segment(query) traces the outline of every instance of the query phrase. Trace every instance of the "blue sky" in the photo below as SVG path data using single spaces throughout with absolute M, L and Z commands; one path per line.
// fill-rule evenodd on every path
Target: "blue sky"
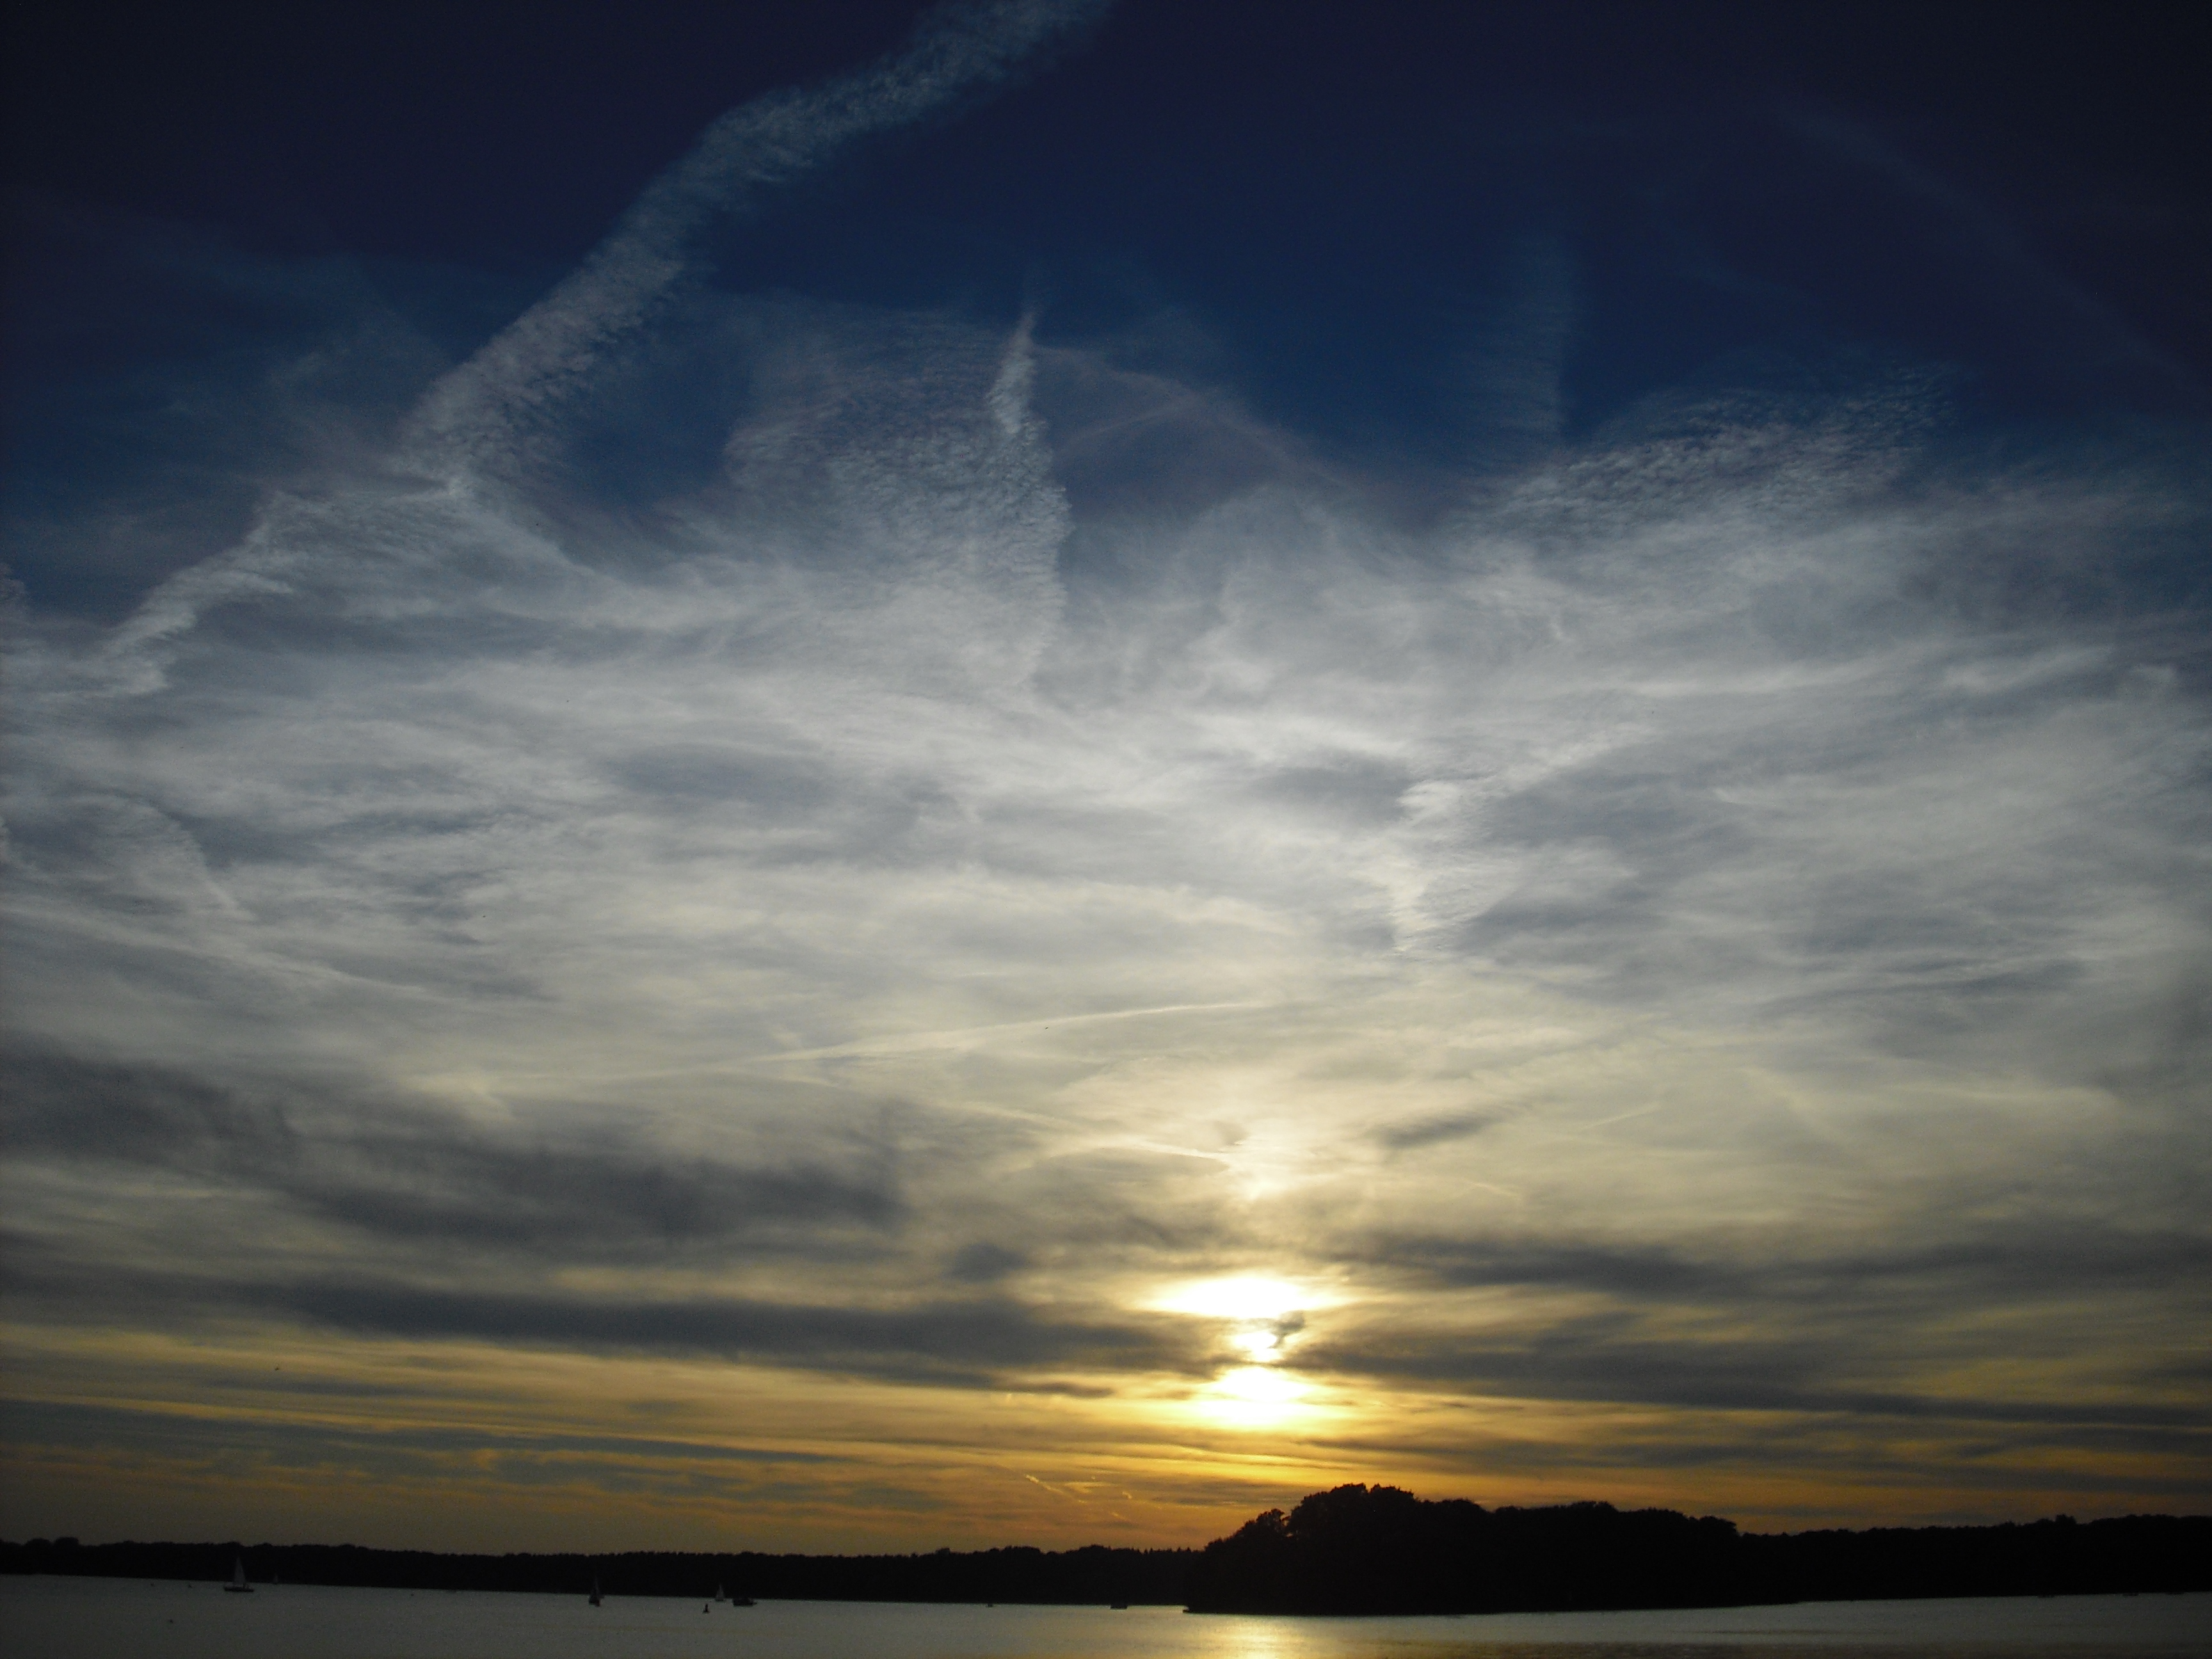
M 1600 1496 L 1782 1525 L 2203 1507 L 2207 1045 L 2203 135 L 2174 9 L 2018 19 L 1999 9 L 1121 7 L 1016 2 L 975 7 L 380 9 L 82 10 L 15 27 L 9 363 L 8 1534 L 300 1536 L 460 1547 L 1197 1542 L 1262 1505 L 1345 1479 L 1504 1503 Z

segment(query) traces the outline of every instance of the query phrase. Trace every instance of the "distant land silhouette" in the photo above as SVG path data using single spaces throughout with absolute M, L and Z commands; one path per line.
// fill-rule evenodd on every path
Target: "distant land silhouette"
M 1200 1551 L 1183 1597 L 1193 1611 L 1328 1613 L 1450 1613 L 1645 1608 L 1834 1600 L 2179 1591 L 2212 1588 L 2212 1516 L 2129 1516 L 2079 1524 L 2065 1516 L 2026 1524 L 1745 1534 L 1729 1520 L 1655 1509 L 1622 1511 L 1606 1503 L 1488 1510 L 1466 1500 L 1424 1501 L 1396 1488 L 1352 1485 L 1305 1498 L 1288 1514 L 1272 1510 Z
M 2212 1516 L 2131 1516 L 2079 1523 L 2065 1515 L 2033 1523 L 1745 1534 L 1731 1521 L 1653 1509 L 1624 1511 L 1603 1503 L 1491 1510 L 1466 1500 L 1424 1501 L 1395 1487 L 1347 1485 L 1264 1514 L 1200 1550 L 1088 1547 L 1060 1553 L 1025 1547 L 904 1555 L 823 1556 L 659 1552 L 477 1555 L 333 1546 L 0 1540 L 0 1572 L 222 1582 L 241 1558 L 249 1580 L 347 1586 L 586 1594 L 596 1582 L 607 1595 L 702 1598 L 723 1583 L 738 1597 L 879 1601 L 1186 1605 L 1192 1612 L 1362 1614 L 1647 1608 L 1857 1599 L 2165 1593 L 2212 1589 Z
M 1091 1546 L 1056 1553 L 1027 1547 L 907 1555 L 823 1556 L 659 1552 L 482 1555 L 377 1549 L 354 1546 L 131 1542 L 92 1546 L 65 1540 L 0 1544 L 0 1571 L 214 1582 L 229 1577 L 234 1556 L 243 1556 L 249 1581 L 364 1587 L 544 1592 L 586 1595 L 596 1579 L 605 1595 L 708 1598 L 719 1583 L 740 1598 L 878 1601 L 1180 1604 L 1197 1551 L 1186 1548 L 1143 1550 Z

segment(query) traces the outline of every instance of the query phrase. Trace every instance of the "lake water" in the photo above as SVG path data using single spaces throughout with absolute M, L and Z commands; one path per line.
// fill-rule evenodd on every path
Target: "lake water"
M 259 1586 L 252 1596 L 226 1595 L 212 1583 L 0 1577 L 0 1644 L 16 1659 L 1692 1659 L 1812 1658 L 1981 1659 L 2027 1652 L 2042 1659 L 2212 1655 L 2212 1595 L 1808 1603 L 1778 1607 L 1349 1620 L 1185 1614 L 1179 1610 L 780 1601 L 742 1608 L 653 1598 L 611 1597 L 597 1610 L 578 1596 Z

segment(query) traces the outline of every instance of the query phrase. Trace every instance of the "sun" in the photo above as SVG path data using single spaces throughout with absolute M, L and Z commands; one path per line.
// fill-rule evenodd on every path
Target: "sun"
M 1186 1282 L 1155 1299 L 1152 1305 L 1158 1309 L 1220 1321 L 1231 1325 L 1227 1339 L 1255 1364 L 1270 1364 L 1282 1358 L 1287 1340 L 1303 1327 L 1304 1311 L 1335 1299 L 1291 1281 L 1263 1275 L 1241 1275 Z
M 1310 1412 L 1310 1387 L 1279 1367 L 1288 1345 L 1303 1324 L 1304 1312 L 1339 1299 L 1309 1285 L 1266 1274 L 1240 1274 L 1183 1282 L 1155 1297 L 1150 1305 L 1159 1310 L 1221 1322 L 1228 1325 L 1227 1340 L 1247 1360 L 1224 1372 L 1194 1397 L 1194 1404 L 1206 1417 L 1240 1428 L 1268 1428 Z
M 1304 1327 L 1305 1310 L 1337 1299 L 1292 1281 L 1261 1275 L 1237 1275 L 1186 1282 L 1156 1297 L 1150 1305 L 1161 1310 L 1223 1322 L 1231 1327 L 1226 1339 L 1255 1364 L 1273 1364 L 1283 1358 L 1287 1342 Z
M 1198 1408 L 1206 1416 L 1232 1427 L 1259 1429 L 1276 1426 L 1308 1412 L 1309 1388 L 1297 1379 L 1272 1366 L 1255 1364 L 1234 1368 L 1220 1376 L 1195 1398 Z
M 1157 1298 L 1152 1305 L 1164 1310 L 1241 1322 L 1277 1320 L 1291 1312 L 1315 1306 L 1322 1299 L 1310 1289 L 1283 1279 L 1257 1275 L 1240 1275 L 1188 1282 Z

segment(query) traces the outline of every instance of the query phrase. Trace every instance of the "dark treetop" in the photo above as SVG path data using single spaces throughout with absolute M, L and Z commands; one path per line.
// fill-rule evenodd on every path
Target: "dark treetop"
M 2023 1527 L 1931 1528 L 1744 1536 L 1731 1521 L 1656 1509 L 1625 1512 L 1602 1503 L 1492 1510 L 1465 1500 L 1423 1501 L 1397 1488 L 1351 1485 L 1305 1498 L 1288 1515 L 1272 1510 L 1201 1551 L 1188 1589 L 1192 1610 L 1333 1613 L 1492 1612 L 1700 1606 L 1802 1601 L 2212 1589 L 2212 1517 L 2130 1516 L 2078 1525 L 2066 1516 Z

